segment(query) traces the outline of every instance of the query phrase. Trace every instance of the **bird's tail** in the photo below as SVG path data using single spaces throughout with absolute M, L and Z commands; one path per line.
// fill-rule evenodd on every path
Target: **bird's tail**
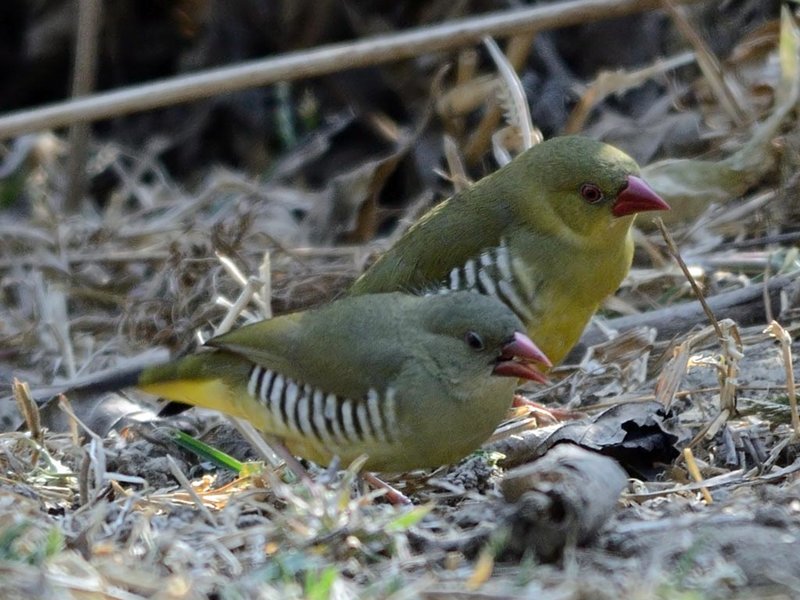
M 247 398 L 246 389 L 247 379 L 251 363 L 240 356 L 218 351 L 210 351 L 188 356 L 168 363 L 144 369 L 140 374 L 134 386 L 148 393 L 177 402 L 220 411 L 238 417 L 249 416 L 251 399 Z
M 70 391 L 84 392 L 94 394 L 99 394 L 121 390 L 125 388 L 134 387 L 138 385 L 141 377 L 146 368 L 135 368 L 106 375 L 96 380 L 80 384 L 70 389 Z
M 245 394 L 247 378 L 251 364 L 246 359 L 226 352 L 211 351 L 200 353 L 157 365 L 120 371 L 72 387 L 69 391 L 94 395 L 135 387 L 147 393 L 172 402 L 167 405 L 167 413 L 175 413 L 185 409 L 187 405 L 213 409 L 235 416 L 248 417 L 254 409 L 250 406 L 253 401 Z

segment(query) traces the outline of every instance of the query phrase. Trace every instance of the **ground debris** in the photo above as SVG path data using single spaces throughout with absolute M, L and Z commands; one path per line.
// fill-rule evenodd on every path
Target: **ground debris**
M 608 301 L 569 360 L 552 372 L 552 385 L 522 390 L 527 397 L 582 419 L 540 428 L 535 414 L 519 409 L 483 450 L 451 467 L 386 477 L 416 504 L 398 509 L 363 487 L 353 471 L 310 466 L 314 482 L 298 482 L 282 470 L 260 465 L 240 476 L 180 450 L 160 428 L 177 427 L 247 462 L 256 454 L 227 422 L 205 411 L 166 416 L 134 393 L 81 405 L 77 397 L 58 398 L 66 383 L 188 351 L 210 336 L 242 294 L 238 272 L 258 291 L 234 323 L 320 304 L 337 296 L 433 202 L 497 168 L 489 153 L 513 154 L 521 142 L 518 122 L 505 130 L 495 68 L 477 47 L 240 93 L 115 121 L 96 129 L 87 166 L 90 194 L 76 215 L 61 212 L 67 153 L 62 134 L 32 134 L 0 148 L 0 574 L 7 598 L 356 598 L 536 597 L 541 598 L 796 597 L 800 592 L 798 475 L 800 455 L 791 406 L 800 327 L 800 240 L 797 29 L 790 9 L 757 0 L 732 3 L 693 2 L 679 36 L 664 11 L 513 37 L 504 52 L 528 98 L 535 128 L 547 137 L 572 130 L 611 142 L 631 152 L 674 203 L 669 232 L 716 317 L 739 336 L 727 348 L 699 331 L 709 323 L 684 275 L 672 262 L 662 239 L 640 217 L 634 268 L 620 291 Z M 499 2 L 397 4 L 391 12 L 369 3 L 270 3 L 185 3 L 148 12 L 109 6 L 110 64 L 100 64 L 104 79 L 129 83 L 170 63 L 190 69 L 277 52 L 506 8 Z M 592 482 L 601 477 L 611 490 L 576 517 L 592 522 L 580 544 L 558 542 L 547 565 L 528 551 L 530 540 L 506 531 L 515 505 L 502 499 L 511 464 L 542 469 L 567 442 L 611 456 L 628 471 L 628 486 L 617 499 L 617 473 L 576 468 L 568 477 L 582 502 L 594 501 Z M 65 73 L 72 4 L 56 0 L 38 9 L 7 8 L 9 20 L 30 23 L 25 46 L 1 55 L 29 61 L 1 71 L 0 110 L 40 97 L 39 59 Z M 538 532 L 558 529 L 543 511 L 526 524 Z M 709 55 L 698 69 L 698 53 L 715 53 L 722 76 L 711 83 Z M 11 392 L 14 378 L 30 385 L 24 395 L 21 412 Z M 66 95 L 54 79 L 40 90 L 53 101 Z M 155 43 L 144 55 L 136 42 L 144 30 Z M 690 444 L 699 481 L 681 452 Z M 689 47 L 692 26 L 708 43 Z M 733 108 L 720 101 L 727 85 L 735 95 Z M 763 330 L 774 320 L 783 346 Z M 533 477 L 528 488 L 541 491 L 550 482 Z M 55 398 L 38 412 L 30 401 Z

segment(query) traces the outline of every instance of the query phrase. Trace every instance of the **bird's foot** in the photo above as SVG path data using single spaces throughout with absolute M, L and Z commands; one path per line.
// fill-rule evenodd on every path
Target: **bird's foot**
M 365 472 L 360 474 L 364 480 L 373 487 L 377 489 L 386 490 L 385 498 L 393 505 L 412 505 L 411 500 L 404 494 L 372 473 Z M 278 456 L 283 459 L 288 469 L 301 481 L 308 483 L 312 481 L 311 477 L 308 472 L 297 459 L 291 453 L 285 445 L 279 442 L 273 440 L 271 446 Z M 334 457 L 331 463 L 323 474 L 321 483 L 325 483 L 335 480 L 335 474 L 339 469 L 340 465 L 340 461 L 338 457 Z
M 383 489 L 387 491 L 385 496 L 392 505 L 411 505 L 412 503 L 410 499 L 404 494 L 386 482 L 385 482 L 372 473 L 364 472 L 362 476 L 364 480 L 377 489 Z
M 576 420 L 586 417 L 586 414 L 579 411 L 546 406 L 528 399 L 520 394 L 515 394 L 512 403 L 512 408 L 522 408 L 526 409 L 539 420 L 541 425 L 549 425 L 571 420 Z

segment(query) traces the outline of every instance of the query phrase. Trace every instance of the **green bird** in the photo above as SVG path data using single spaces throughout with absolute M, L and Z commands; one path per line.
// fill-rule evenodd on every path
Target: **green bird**
M 532 362 L 550 365 L 545 355 L 528 338 L 518 317 L 501 302 L 479 294 L 461 293 L 429 297 L 392 293 L 343 298 L 318 309 L 292 313 L 246 326 L 208 341 L 206 350 L 163 364 L 83 386 L 96 391 L 133 386 L 163 398 L 212 409 L 249 420 L 256 428 L 280 438 L 292 454 L 326 465 L 335 455 L 347 464 L 363 454 L 369 455 L 365 467 L 369 471 L 398 472 L 453 463 L 478 447 L 497 428 L 511 403 L 518 378 L 544 382 L 544 377 Z
M 495 297 L 507 304 L 524 322 L 529 336 L 555 364 L 561 361 L 577 342 L 586 325 L 604 298 L 616 290 L 630 269 L 633 254 L 632 225 L 638 212 L 669 209 L 668 205 L 640 178 L 638 165 L 631 157 L 609 145 L 579 136 L 557 137 L 532 147 L 494 173 L 437 205 L 422 217 L 351 286 L 350 295 L 402 290 L 423 295 L 465 289 Z

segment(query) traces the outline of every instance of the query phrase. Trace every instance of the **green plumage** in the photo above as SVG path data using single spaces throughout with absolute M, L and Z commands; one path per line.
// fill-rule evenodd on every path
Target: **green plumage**
M 351 295 L 402 290 L 420 294 L 451 286 L 452 272 L 473 261 L 472 274 L 479 278 L 482 258 L 496 258 L 498 246 L 507 249 L 511 286 L 519 299 L 515 309 L 525 322 L 529 335 L 553 362 L 559 362 L 573 346 L 603 298 L 615 291 L 630 268 L 633 246 L 630 230 L 636 211 L 615 217 L 615 203 L 640 169 L 630 157 L 611 146 L 582 137 L 562 137 L 543 142 L 521 154 L 509 164 L 431 209 L 350 288 Z M 592 203 L 584 196 L 587 184 L 593 186 L 603 197 Z M 484 274 L 499 277 L 500 268 L 490 263 Z M 651 205 L 641 211 L 667 207 L 647 197 Z M 467 273 L 457 273 L 463 282 Z M 473 287 L 486 293 L 477 282 Z M 501 292 L 494 293 L 506 302 Z
M 162 397 L 218 410 L 250 420 L 256 427 L 282 438 L 292 453 L 325 464 L 336 454 L 346 463 L 368 453 L 367 470 L 400 471 L 452 463 L 480 445 L 501 421 L 512 400 L 516 379 L 493 373 L 506 348 L 525 327 L 505 305 L 491 298 L 469 293 L 424 297 L 393 293 L 345 298 L 318 309 L 286 315 L 244 327 L 209 341 L 210 350 L 142 371 L 137 382 L 139 388 Z M 474 348 L 475 336 L 481 341 L 482 348 Z

